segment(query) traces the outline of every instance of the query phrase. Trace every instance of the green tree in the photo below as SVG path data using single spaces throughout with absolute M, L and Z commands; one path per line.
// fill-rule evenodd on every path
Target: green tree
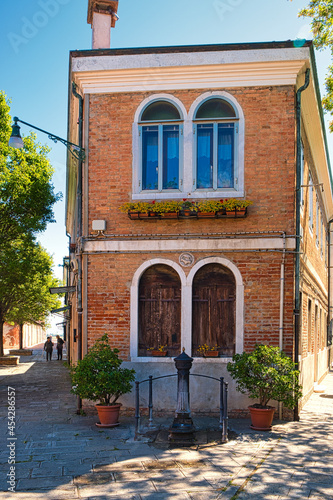
M 62 196 L 54 193 L 54 188 L 51 182 L 53 170 L 47 157 L 48 148 L 37 143 L 35 133 L 24 138 L 24 147 L 20 149 L 15 149 L 8 146 L 11 130 L 10 108 L 4 92 L 0 90 L 0 355 L 3 356 L 3 326 L 5 321 L 13 319 L 16 314 L 16 321 L 29 320 L 40 320 L 44 318 L 48 309 L 54 307 L 52 298 L 47 297 L 46 290 L 52 277 L 52 261 L 50 257 L 36 242 L 36 235 L 46 229 L 47 224 L 54 221 L 52 208 L 55 202 Z
M 48 288 L 60 286 L 59 280 L 53 276 L 52 267 L 53 263 L 52 259 L 42 247 L 36 246 L 35 248 L 34 257 L 47 265 L 42 267 L 42 273 L 37 269 L 33 279 L 26 282 L 22 286 L 18 285 L 20 301 L 10 309 L 6 316 L 6 321 L 18 324 L 20 328 L 19 341 L 21 350 L 23 347 L 23 325 L 26 323 L 38 323 L 44 327 L 48 325 L 48 317 L 51 310 L 60 307 L 61 301 L 58 295 L 51 295 Z
M 311 18 L 311 30 L 312 28 L 314 46 L 319 49 L 329 48 L 333 56 L 333 0 L 311 0 L 307 6 L 299 12 L 299 17 L 304 17 Z M 333 115 L 333 65 L 329 65 L 325 81 L 326 94 L 323 99 L 322 102 L 324 109 Z M 330 131 L 333 132 L 333 120 L 330 123 Z
M 49 294 L 48 286 L 54 284 L 55 280 L 52 274 L 52 259 L 43 248 L 25 235 L 24 237 L 8 242 L 0 248 L 0 356 L 3 356 L 3 326 L 6 321 L 14 321 L 20 324 L 29 321 L 45 321 L 51 309 L 60 303 Z
M 11 119 L 9 113 L 10 109 L 4 92 L 0 90 L 0 244 L 7 240 L 11 240 L 25 234 L 34 237 L 38 233 L 46 229 L 47 224 L 54 221 L 52 208 L 54 203 L 60 199 L 61 195 L 54 193 L 54 188 L 51 182 L 53 170 L 47 157 L 49 150 L 46 146 L 42 146 L 36 142 L 36 136 L 32 133 L 24 139 L 24 149 L 15 149 L 8 146 L 11 130 Z

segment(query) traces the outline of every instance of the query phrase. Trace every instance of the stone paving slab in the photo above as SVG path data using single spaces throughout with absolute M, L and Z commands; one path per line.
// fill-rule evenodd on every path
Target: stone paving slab
M 208 428 L 209 432 L 201 431 L 200 444 L 189 448 L 171 448 L 163 440 L 154 443 L 152 437 L 142 436 L 140 441 L 134 441 L 134 418 L 122 417 L 120 426 L 114 429 L 99 430 L 95 425 L 97 417 L 90 413 L 84 417 L 76 415 L 76 397 L 70 394 L 70 382 L 66 366 L 61 362 L 46 363 L 40 348 L 34 350 L 32 357 L 22 359 L 18 366 L 0 367 L 0 401 L 6 401 L 8 384 L 16 389 L 17 403 L 16 438 L 16 492 L 7 491 L 8 456 L 6 427 L 7 423 L 6 406 L 0 403 L 0 427 L 6 431 L 0 438 L 0 500 L 78 500 L 132 499 L 137 500 L 208 500 L 212 499 L 253 500 L 261 499 L 286 500 L 292 499 L 333 500 L 333 373 L 329 374 L 324 382 L 327 388 L 326 393 L 313 395 L 302 412 L 300 422 L 275 422 L 272 432 L 262 433 L 250 430 L 248 420 L 229 420 L 233 438 L 226 444 L 220 444 L 214 433 L 215 420 L 193 418 L 198 429 Z M 171 421 L 165 418 L 156 419 L 157 430 L 167 429 Z M 147 425 L 142 418 L 142 429 Z

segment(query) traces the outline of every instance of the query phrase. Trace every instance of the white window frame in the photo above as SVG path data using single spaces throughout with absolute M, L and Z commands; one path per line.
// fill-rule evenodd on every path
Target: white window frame
M 313 214 L 313 182 L 311 174 L 309 172 L 309 194 L 308 198 L 309 202 L 309 229 L 312 236 L 313 234 L 314 219 Z
M 163 200 L 167 199 L 200 198 L 204 199 L 226 197 L 244 197 L 244 155 L 245 123 L 243 110 L 233 95 L 223 91 L 216 91 L 212 92 L 206 92 L 199 96 L 192 104 L 188 113 L 182 102 L 177 98 L 171 94 L 161 93 L 152 95 L 142 101 L 136 111 L 132 127 L 132 150 L 133 154 L 132 167 L 133 174 L 132 179 L 132 200 Z M 197 109 L 207 98 L 217 96 L 229 102 L 234 108 L 238 117 L 238 139 L 236 155 L 237 159 L 238 179 L 237 190 L 233 189 L 226 189 L 215 191 L 195 190 L 193 185 L 194 156 L 196 150 L 195 145 L 195 139 L 193 133 L 193 118 Z M 151 103 L 159 100 L 166 100 L 177 107 L 183 120 L 182 148 L 180 152 L 180 163 L 183 167 L 179 190 L 150 191 L 141 191 L 140 186 L 141 158 L 141 148 L 139 132 L 140 118 L 144 109 Z
M 154 94 L 143 100 L 138 107 L 136 111 L 132 128 L 132 151 L 133 155 L 132 170 L 133 174 L 132 183 L 132 200 L 138 200 L 142 199 L 149 200 L 179 198 L 184 197 L 183 191 L 184 189 L 183 175 L 184 149 L 184 125 L 187 118 L 187 114 L 186 109 L 180 100 L 170 94 Z M 143 126 L 162 126 L 175 124 L 179 125 L 179 189 L 168 189 L 162 190 L 162 184 L 160 181 L 158 190 L 142 190 L 142 135 L 141 131 Z M 176 107 L 179 112 L 181 119 L 180 121 L 167 120 L 159 122 L 141 122 L 141 117 L 144 110 L 151 104 L 159 101 L 166 101 Z
M 319 248 L 320 242 L 320 209 L 318 199 L 318 197 L 316 197 L 316 242 L 317 248 Z
M 161 122 L 142 122 L 139 126 L 140 148 L 140 161 L 139 184 L 140 192 L 141 194 L 154 193 L 172 193 L 179 193 L 183 184 L 183 124 L 179 121 L 168 120 Z M 142 129 L 145 127 L 152 127 L 154 126 L 158 128 L 158 163 L 162 166 L 158 171 L 158 189 L 146 190 L 142 190 L 142 146 L 143 133 Z M 179 161 L 178 182 L 179 188 L 171 189 L 163 189 L 163 129 L 164 125 L 175 125 L 179 126 Z
M 198 261 L 192 268 L 187 277 L 181 266 L 173 261 L 166 259 L 152 259 L 145 262 L 138 268 L 133 277 L 130 294 L 131 298 L 130 309 L 130 332 L 130 357 L 132 362 L 142 362 L 146 363 L 155 362 L 164 362 L 174 363 L 173 357 L 164 357 L 159 358 L 138 356 L 138 344 L 139 288 L 140 278 L 149 267 L 162 264 L 171 267 L 178 273 L 181 284 L 181 346 L 184 347 L 187 354 L 191 353 L 192 349 L 192 289 L 194 276 L 199 269 L 207 264 L 216 263 L 228 268 L 234 275 L 236 286 L 236 297 L 235 352 L 239 353 L 243 352 L 244 335 L 244 286 L 242 276 L 239 270 L 232 262 L 227 259 L 219 257 L 209 257 Z M 226 363 L 230 361 L 232 357 L 223 357 L 213 361 L 222 363 Z M 195 358 L 197 362 L 207 362 L 206 358 Z
M 192 175 L 192 184 L 191 188 L 196 197 L 204 198 L 225 197 L 240 197 L 244 196 L 244 131 L 245 125 L 244 114 L 241 107 L 235 98 L 229 93 L 222 91 L 216 91 L 212 92 L 207 92 L 198 97 L 191 106 L 189 113 L 189 118 L 192 122 L 192 136 L 193 134 L 192 149 L 193 164 Z M 215 144 L 217 144 L 217 131 L 218 123 L 225 123 L 235 122 L 234 141 L 234 188 L 217 188 L 216 183 L 216 176 L 214 181 L 216 185 L 212 188 L 196 188 L 197 181 L 196 177 L 197 163 L 197 125 L 203 123 L 214 123 L 214 134 Z M 197 112 L 203 103 L 213 98 L 219 98 L 229 103 L 234 109 L 236 116 L 235 118 L 219 119 L 201 119 L 197 120 L 195 117 Z M 214 149 L 215 163 L 214 168 L 217 169 L 216 150 L 216 146 Z
M 301 144 L 301 175 L 300 184 L 301 186 L 304 185 L 304 150 L 303 141 Z M 303 212 L 305 202 L 304 195 L 304 187 L 301 187 L 300 190 L 300 201 L 301 211 Z

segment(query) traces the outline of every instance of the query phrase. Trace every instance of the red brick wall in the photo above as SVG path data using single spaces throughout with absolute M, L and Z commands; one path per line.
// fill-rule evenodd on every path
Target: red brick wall
M 91 256 L 88 269 L 88 317 L 89 347 L 105 333 L 108 333 L 111 345 L 120 349 L 123 359 L 128 359 L 130 335 L 130 288 L 133 276 L 138 267 L 149 259 L 160 258 L 161 254 L 156 253 L 138 254 L 102 254 Z M 279 345 L 279 318 L 281 253 L 234 253 L 230 254 L 226 253 L 222 255 L 231 260 L 238 268 L 242 274 L 244 282 L 245 320 L 244 331 L 244 349 L 251 350 L 257 342 Z M 284 350 L 292 354 L 293 324 L 293 256 L 287 256 L 286 263 L 286 286 L 285 297 Z M 218 254 L 192 252 L 196 261 Z M 163 258 L 177 262 L 180 254 L 168 253 L 163 253 Z M 186 274 L 191 271 L 188 267 Z
M 4 348 L 7 349 L 14 348 L 18 348 L 19 346 L 19 326 L 17 325 L 10 325 L 5 323 L 4 326 Z
M 288 234 L 295 234 L 294 219 L 295 145 L 294 91 L 293 86 L 232 89 L 228 91 L 238 100 L 245 117 L 245 188 L 246 198 L 254 202 L 246 219 L 232 220 L 159 221 L 151 223 L 131 220 L 118 210 L 120 205 L 131 200 L 132 184 L 132 125 L 135 112 L 141 101 L 153 93 L 127 93 L 112 95 L 91 95 L 89 111 L 89 170 L 88 217 L 90 230 L 92 219 L 103 219 L 107 221 L 107 233 L 115 233 L 119 235 L 134 235 L 161 233 L 167 235 L 181 233 L 190 234 L 204 232 L 284 231 Z M 107 331 L 112 344 L 120 349 L 123 356 L 127 357 L 129 352 L 130 320 L 130 286 L 133 275 L 139 266 L 149 258 L 168 258 L 177 262 L 179 254 L 103 254 L 90 256 L 88 266 L 88 346 Z M 251 349 L 257 341 L 269 342 L 278 346 L 279 336 L 279 306 L 281 253 L 244 253 L 224 255 L 236 264 L 243 276 L 245 288 L 245 349 Z M 293 257 L 291 253 L 286 260 L 286 272 L 284 349 L 292 353 L 293 333 Z M 175 91 L 170 92 L 183 102 L 188 111 L 195 99 L 207 90 Z M 213 255 L 192 252 L 197 259 Z
M 200 231 L 255 231 L 280 230 L 294 235 L 293 210 L 294 198 L 295 154 L 294 91 L 292 86 L 270 87 L 232 89 L 228 91 L 238 100 L 244 112 L 245 118 L 245 197 L 255 202 L 249 209 L 251 216 L 246 220 L 191 222 L 182 221 L 166 224 L 162 222 L 153 225 L 131 221 L 117 208 L 122 204 L 131 200 L 132 184 L 132 125 L 136 109 L 143 100 L 153 93 L 127 93 L 112 95 L 91 95 L 89 111 L 89 219 L 89 229 L 93 219 L 103 219 L 107 221 L 107 233 L 135 234 L 161 232 L 166 233 L 183 232 L 192 233 Z M 182 101 L 188 111 L 195 99 L 207 90 L 203 89 L 199 91 L 174 91 L 170 92 Z

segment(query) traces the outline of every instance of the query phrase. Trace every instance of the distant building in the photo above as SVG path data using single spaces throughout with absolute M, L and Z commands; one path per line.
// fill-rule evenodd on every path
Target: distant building
M 184 348 L 194 359 L 193 372 L 226 378 L 230 381 L 229 408 L 235 411 L 247 406 L 247 398 L 237 393 L 225 367 L 233 354 L 252 349 L 257 342 L 279 346 L 299 363 L 305 401 L 328 371 L 332 340 L 328 333 L 331 291 L 329 258 L 330 222 L 333 215 L 332 182 L 312 42 L 281 42 L 119 49 L 110 49 L 110 27 L 115 25 L 118 1 L 89 1 L 88 17 L 93 29 L 93 49 L 70 52 L 70 94 L 68 116 L 69 140 L 74 143 L 82 141 L 87 159 L 81 164 L 69 154 L 67 170 L 67 230 L 71 237 L 71 283 L 78 291 L 70 296 L 71 320 L 68 332 L 71 360 L 84 355 L 96 339 L 107 333 L 113 346 L 119 348 L 126 365 L 134 367 L 139 380 L 151 375 L 164 375 L 174 372 L 173 358 Z M 246 213 L 221 211 L 212 215 L 195 212 L 188 216 L 181 211 L 176 218 L 153 212 L 145 205 L 134 207 L 134 214 L 121 212 L 119 208 L 128 202 L 152 203 L 182 202 L 185 209 L 187 202 L 217 201 L 222 200 L 250 200 Z M 214 410 L 218 405 L 218 388 L 193 377 L 191 404 L 194 411 Z M 159 408 L 174 409 L 174 395 L 164 389 L 156 393 L 154 403 Z M 217 346 L 218 358 L 201 357 L 200 345 Z M 166 356 L 153 357 L 152 349 L 166 349 Z M 133 407 L 133 394 L 124 399 L 124 404 Z
M 36 345 L 45 341 L 46 337 L 46 332 L 44 327 L 39 324 L 23 324 L 22 334 L 23 348 L 30 347 Z M 5 323 L 4 326 L 4 349 L 16 349 L 20 348 L 20 326 L 16 324 L 12 325 Z

